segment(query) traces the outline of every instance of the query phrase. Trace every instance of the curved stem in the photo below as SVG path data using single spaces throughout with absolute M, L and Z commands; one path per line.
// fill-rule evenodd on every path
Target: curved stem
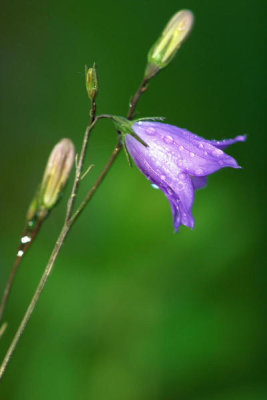
M 71 216 L 74 200 L 70 201 L 74 194 L 76 195 L 79 184 L 74 184 L 71 196 L 68 204 L 65 222 L 56 243 L 44 272 L 24 316 L 17 331 L 5 356 L 0 369 L 0 380 L 2 379 L 7 366 L 14 351 L 23 333 L 34 310 L 37 304 L 48 278 L 51 273 L 58 255 L 71 228 L 95 193 L 98 188 L 111 168 L 122 148 L 121 142 L 119 141 L 114 149 L 110 158 L 106 164 L 99 177 L 75 213 Z M 127 118 L 132 120 L 137 105 L 141 96 L 145 91 L 147 87 L 148 79 L 144 79 L 141 85 L 132 100 L 128 113 Z M 86 130 L 84 140 L 88 142 L 89 136 L 90 133 L 98 119 L 103 118 L 111 118 L 111 115 L 102 115 L 97 117 L 96 117 Z M 81 155 L 84 158 L 87 145 L 82 144 L 85 151 L 81 153 L 80 160 L 81 160 Z M 83 165 L 83 160 L 81 162 L 81 169 Z M 76 173 L 75 181 L 76 183 L 77 175 Z

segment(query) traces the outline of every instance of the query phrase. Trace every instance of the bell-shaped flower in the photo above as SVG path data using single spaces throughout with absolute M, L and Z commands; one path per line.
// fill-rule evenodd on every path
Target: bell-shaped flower
M 194 198 L 194 191 L 204 187 L 207 183 L 207 176 L 224 167 L 241 168 L 237 163 L 235 159 L 222 151 L 230 145 L 236 142 L 242 142 L 246 140 L 246 136 L 238 136 L 233 139 L 219 141 L 213 140 L 207 140 L 181 128 L 163 123 L 150 121 L 135 121 L 131 128 L 136 136 L 135 137 L 128 133 L 125 137 L 125 145 L 129 153 L 137 166 L 146 177 L 157 187 L 162 190 L 167 197 L 171 206 L 174 222 L 176 232 L 181 224 L 193 228 L 194 226 L 194 219 L 192 215 L 192 209 Z M 143 141 L 148 146 L 145 146 L 140 142 Z

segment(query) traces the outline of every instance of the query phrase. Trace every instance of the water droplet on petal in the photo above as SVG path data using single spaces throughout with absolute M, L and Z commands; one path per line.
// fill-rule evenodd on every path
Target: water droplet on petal
M 181 144 L 179 147 L 180 152 L 181 151 L 185 150 L 184 149 L 184 148 Z
M 22 250 L 19 250 L 17 254 L 18 257 L 22 257 L 24 253 Z
M 187 176 L 183 173 L 181 173 L 177 176 L 182 180 L 184 180 L 186 177 Z
M 155 184 L 151 184 L 151 187 L 155 189 L 159 189 L 159 187 Z
M 166 176 L 165 175 L 161 175 L 160 178 L 161 180 L 165 180 L 166 178 Z
M 183 160 L 179 160 L 178 162 L 178 166 L 182 167 L 183 165 Z
M 173 143 L 173 138 L 170 136 L 164 136 L 163 141 L 164 139 L 164 142 L 168 144 Z
M 146 133 L 151 135 L 155 133 L 155 128 L 151 127 L 149 127 L 146 129 Z
M 200 143 L 199 146 L 199 148 L 204 148 L 204 147 L 203 143 Z
M 168 188 L 167 191 L 169 195 L 173 195 L 173 190 L 170 188 Z
M 212 155 L 218 157 L 222 155 L 223 153 L 223 151 L 219 149 L 215 149 L 212 153 Z
M 190 156 L 193 158 L 195 155 L 193 152 L 190 152 Z
M 196 175 L 202 175 L 203 173 L 203 169 L 202 168 L 198 168 L 196 171 Z

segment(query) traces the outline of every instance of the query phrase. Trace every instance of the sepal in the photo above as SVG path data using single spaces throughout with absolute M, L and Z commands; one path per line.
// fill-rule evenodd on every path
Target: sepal
M 145 147 L 149 147 L 148 146 L 135 132 L 132 128 L 133 124 L 137 122 L 138 121 L 131 121 L 123 117 L 119 116 L 113 116 L 112 118 L 116 128 L 117 129 L 119 133 L 121 138 L 121 142 L 128 162 L 131 167 L 132 165 L 131 158 L 125 143 L 125 139 L 127 135 L 131 135 L 132 136 Z

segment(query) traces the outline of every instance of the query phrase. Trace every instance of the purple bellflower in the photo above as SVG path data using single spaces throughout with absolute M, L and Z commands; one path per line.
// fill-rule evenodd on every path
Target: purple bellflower
M 207 140 L 181 128 L 163 123 L 150 121 L 146 121 L 138 120 L 132 125 L 132 129 L 137 138 L 128 133 L 125 137 L 125 145 L 129 153 L 137 166 L 141 171 L 152 183 L 156 187 L 163 191 L 170 203 L 176 232 L 181 224 L 193 228 L 194 226 L 194 219 L 192 215 L 192 209 L 194 198 L 194 191 L 207 185 L 207 176 L 224 167 L 241 168 L 233 157 L 226 154 L 223 150 L 230 145 L 236 142 L 242 142 L 246 140 L 246 136 L 238 136 L 233 139 L 219 141 L 213 140 Z M 140 142 L 138 138 L 145 142 L 147 147 Z

